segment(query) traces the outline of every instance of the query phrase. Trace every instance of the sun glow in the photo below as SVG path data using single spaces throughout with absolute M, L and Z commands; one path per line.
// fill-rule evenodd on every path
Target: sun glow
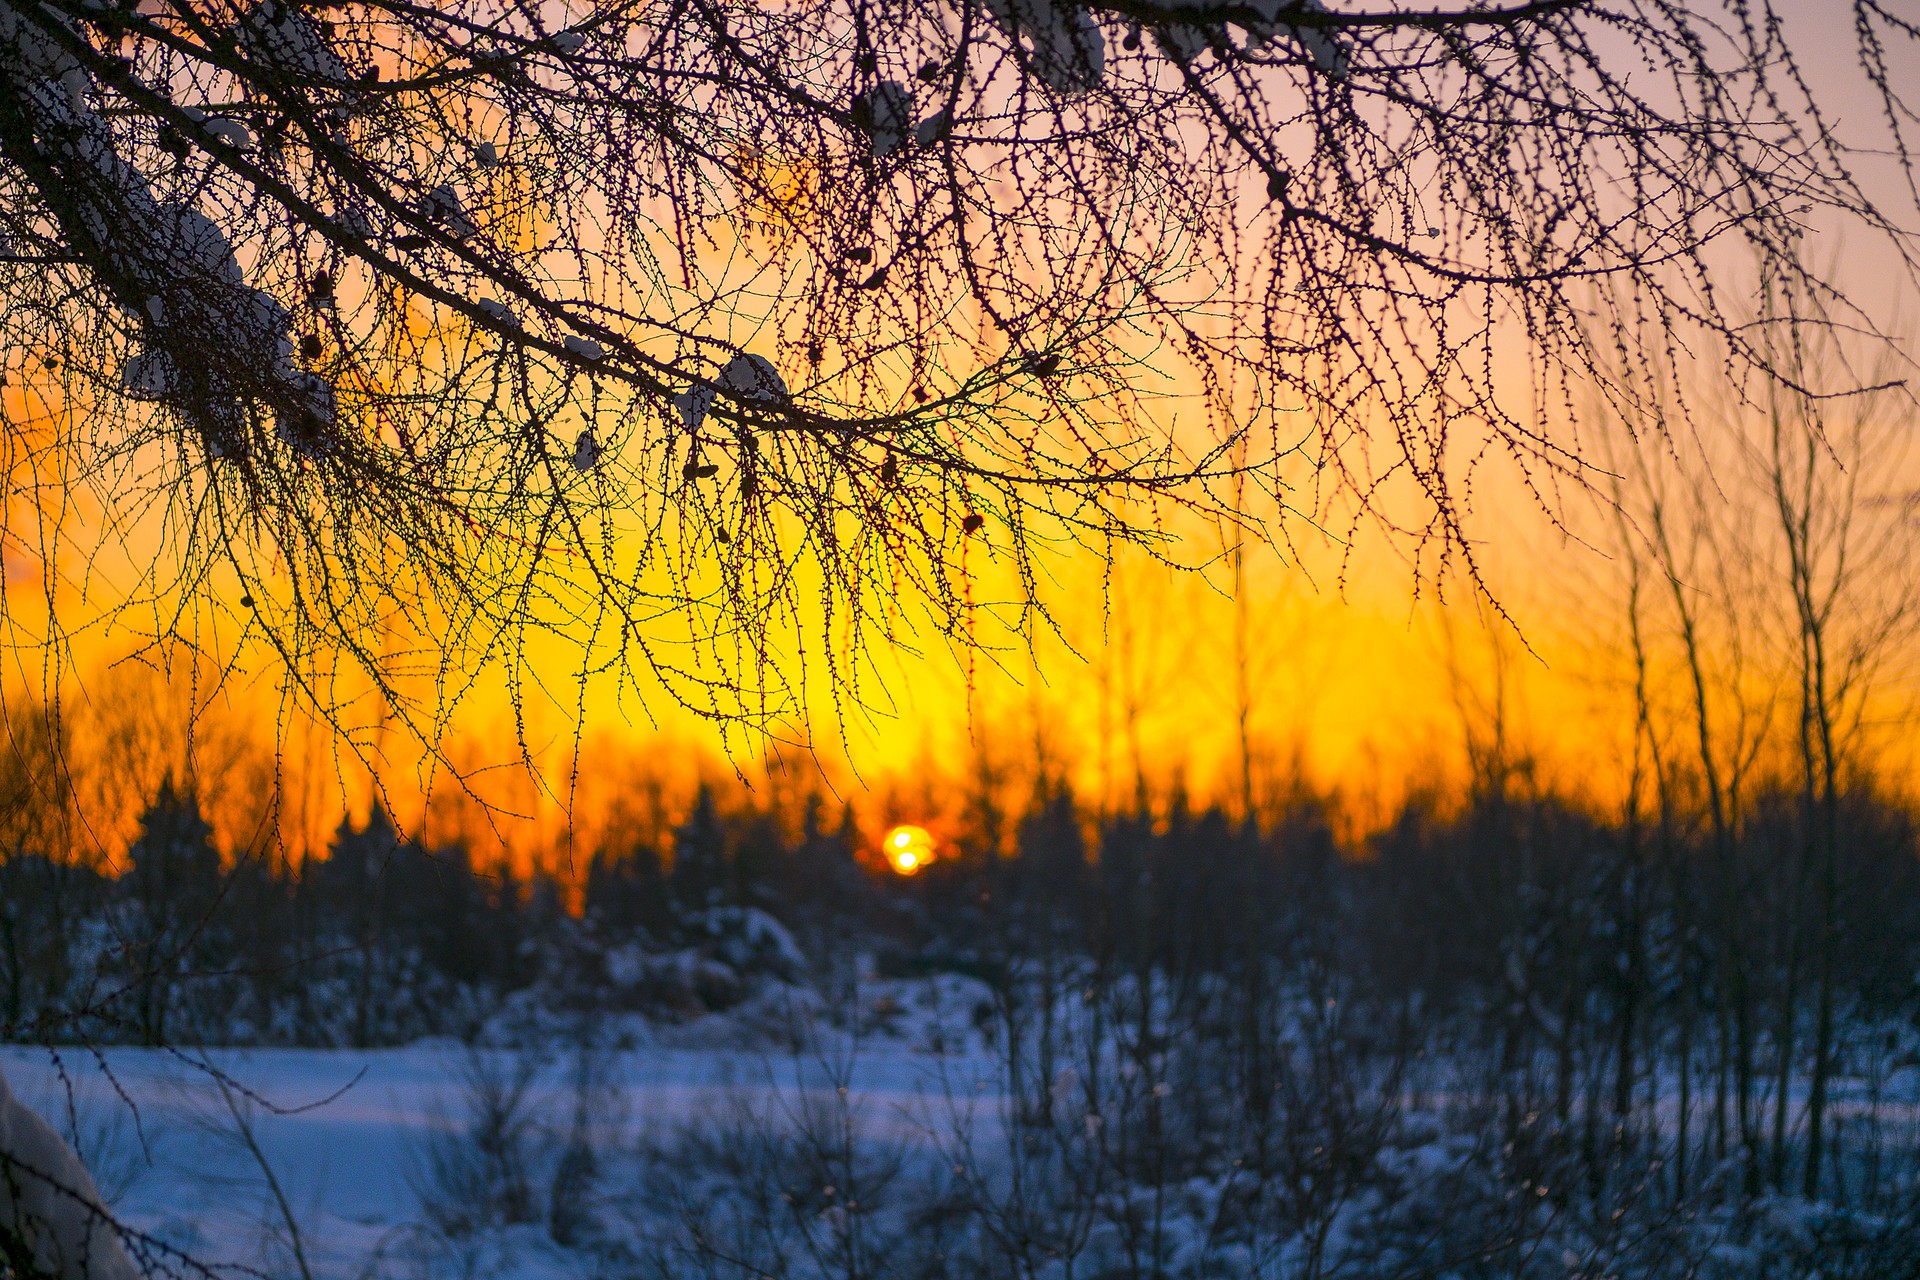
M 933 842 L 930 834 L 924 827 L 902 824 L 889 831 L 883 843 L 883 851 L 890 866 L 900 875 L 913 875 L 934 860 Z

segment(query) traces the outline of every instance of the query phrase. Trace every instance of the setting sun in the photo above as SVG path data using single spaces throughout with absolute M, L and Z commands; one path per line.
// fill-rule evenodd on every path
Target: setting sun
M 890 830 L 884 840 L 884 853 L 890 866 L 900 875 L 912 875 L 934 860 L 933 841 L 931 835 L 924 827 L 902 824 Z

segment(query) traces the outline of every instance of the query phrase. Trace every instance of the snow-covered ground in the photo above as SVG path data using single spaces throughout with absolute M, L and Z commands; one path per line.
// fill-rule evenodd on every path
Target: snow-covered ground
M 540 1213 L 555 1160 L 584 1105 L 594 1147 L 611 1166 L 674 1134 L 747 1116 L 791 1117 L 807 1106 L 848 1098 L 863 1140 L 904 1147 L 931 1143 L 963 1113 L 972 1131 L 997 1130 L 1001 1083 L 996 1059 L 963 1026 L 971 985 L 949 981 L 874 988 L 860 1002 L 874 1017 L 861 1034 L 813 1021 L 805 1044 L 767 1034 L 768 1010 L 624 1036 L 641 1044 L 582 1052 L 561 1039 L 546 1049 L 476 1049 L 448 1040 L 380 1050 L 161 1050 L 121 1047 L 53 1050 L 0 1045 L 0 1068 L 20 1099 L 44 1115 L 80 1150 L 122 1223 L 198 1261 L 224 1269 L 294 1275 L 293 1232 L 316 1276 L 347 1278 L 387 1271 L 395 1256 L 418 1254 L 432 1227 L 433 1142 L 457 1138 L 473 1124 L 477 1073 L 505 1086 L 527 1073 L 520 1109 Z M 517 1234 L 520 1247 L 488 1258 L 489 1273 L 557 1274 L 572 1271 L 553 1251 L 544 1222 Z M 495 1250 L 517 1233 L 493 1233 Z
M 1848 1082 L 1832 1111 L 1850 1206 L 1777 1194 L 1737 1197 L 1739 1162 L 1711 1160 L 1697 1110 L 1688 1200 L 1664 1170 L 1672 1108 L 1649 1105 L 1650 1131 L 1593 1136 L 1619 1154 L 1583 1156 L 1582 1109 L 1563 1127 L 1516 1102 L 1470 1051 L 1401 1072 L 1295 1075 L 1262 1130 L 1210 1075 L 1136 1069 L 1076 998 L 1052 1008 L 1057 1057 L 1035 1052 L 1029 1009 L 1018 1089 L 1006 1079 L 1012 1034 L 977 981 L 945 975 L 864 985 L 834 1007 L 805 987 L 777 987 L 729 1011 L 675 1024 L 514 1009 L 485 1049 L 446 1039 L 381 1050 L 0 1049 L 0 1074 L 79 1148 L 121 1222 L 143 1236 L 152 1280 L 276 1280 L 669 1280 L 689 1275 L 790 1280 L 860 1277 L 1291 1277 L 1308 1275 L 1709 1277 L 1890 1275 L 1920 1261 L 1909 1224 L 1920 1222 L 1911 1154 L 1920 1148 L 1914 1072 L 1902 1070 L 1869 1095 Z

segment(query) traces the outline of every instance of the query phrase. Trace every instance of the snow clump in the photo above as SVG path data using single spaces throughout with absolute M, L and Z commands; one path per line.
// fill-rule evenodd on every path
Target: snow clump
M 852 106 L 852 117 L 856 126 L 869 137 L 874 156 L 886 156 L 900 147 L 913 127 L 913 103 L 910 91 L 901 84 L 889 81 L 877 85 L 871 92 L 855 95 Z
M 579 471 L 586 472 L 596 468 L 603 455 L 603 449 L 590 427 L 582 431 L 577 438 L 572 459 L 573 466 Z
M 729 361 L 715 380 L 719 388 L 726 391 L 742 404 L 773 406 L 784 404 L 789 398 L 788 388 L 775 366 L 764 357 L 756 354 L 742 354 Z M 714 385 L 697 383 L 673 397 L 686 431 L 697 431 L 702 426 L 716 396 Z
M 989 0 L 989 10 L 1018 46 L 1023 39 L 1026 58 L 1034 73 L 1050 88 L 1062 94 L 1077 94 L 1098 87 L 1104 75 L 1105 43 L 1099 25 L 1084 6 L 1054 0 Z
M 240 51 L 252 62 L 294 75 L 332 84 L 345 84 L 349 78 L 346 67 L 326 39 L 317 21 L 301 10 L 278 0 L 261 0 L 244 14 L 236 30 Z

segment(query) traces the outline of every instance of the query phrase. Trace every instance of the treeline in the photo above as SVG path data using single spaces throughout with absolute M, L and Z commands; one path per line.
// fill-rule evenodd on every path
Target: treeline
M 1848 1177 L 1879 1176 L 1842 1153 L 1882 1150 L 1883 1103 L 1898 1074 L 1920 1066 L 1920 816 L 1865 787 L 1823 799 L 1792 782 L 1751 786 L 1736 816 L 1656 810 L 1610 821 L 1516 773 L 1486 780 L 1456 805 L 1415 800 L 1359 849 L 1339 849 L 1327 807 L 1307 799 L 1256 822 L 1175 804 L 1157 819 L 1125 815 L 1091 825 L 1062 788 L 1046 792 L 1014 828 L 1007 855 L 939 865 L 917 886 L 945 943 L 1031 1013 L 1035 1049 L 1057 1035 L 1044 1021 L 1058 1000 L 1099 1006 L 1125 1054 L 1169 1056 L 1159 1069 L 1190 1084 L 1178 1093 L 1219 1111 L 1194 1132 L 1272 1117 L 1308 1078 L 1416 1082 L 1499 1106 L 1508 1138 L 1546 1126 L 1589 1172 L 1630 1151 L 1681 1199 L 1702 1182 L 1823 1196 Z M 1339 1089 L 1312 1104 L 1338 1110 Z
M 959 971 L 984 980 L 1037 1053 L 1072 1056 L 1053 1010 L 1069 994 L 1100 1008 L 1116 1043 L 1194 1077 L 1224 1116 L 1262 1116 L 1288 1090 L 1305 1009 L 1357 1070 L 1399 1072 L 1422 1060 L 1480 1064 L 1493 1074 L 1474 1087 L 1522 1117 L 1546 1115 L 1587 1149 L 1657 1138 L 1676 1186 L 1734 1169 L 1746 1190 L 1815 1188 L 1834 1167 L 1837 1092 L 1881 1087 L 1911 1059 L 1920 1004 L 1920 872 L 1914 811 L 1862 787 L 1836 795 L 1831 810 L 1792 785 L 1750 787 L 1735 822 L 1672 807 L 1607 820 L 1513 773 L 1485 781 L 1455 805 L 1418 800 L 1358 848 L 1341 848 L 1329 807 L 1307 796 L 1254 821 L 1172 800 L 1154 812 L 1094 818 L 1062 784 L 1040 784 L 1013 814 L 978 803 L 957 822 L 940 861 L 908 880 L 865 861 L 853 812 L 806 799 L 795 812 L 702 788 L 662 838 L 595 853 L 574 888 L 547 871 L 525 876 L 401 838 L 378 810 L 364 828 L 343 824 L 326 856 L 299 863 L 249 855 L 222 862 L 193 796 L 168 784 L 148 808 L 121 876 L 31 851 L 0 859 L 0 1029 L 9 1039 L 379 1045 L 429 1034 L 549 1034 L 565 1019 L 592 1036 L 616 1013 L 678 1019 L 730 1008 L 768 989 L 811 985 L 828 996 L 867 975 Z
M 722 814 L 705 788 L 661 849 L 642 843 L 593 855 L 577 891 L 550 868 L 521 876 L 507 863 L 480 867 L 459 844 L 431 848 L 400 836 L 379 808 L 363 827 L 343 822 L 323 857 L 296 860 L 251 850 L 223 860 L 195 796 L 168 781 L 144 812 L 122 874 L 24 848 L 0 859 L 0 1039 L 146 1043 L 244 1043 L 372 1046 L 443 1034 L 474 1036 L 522 1011 L 530 1018 L 628 1011 L 683 1017 L 736 1004 L 766 980 L 801 980 L 806 962 L 791 930 L 818 933 L 827 917 L 857 908 L 865 880 L 854 866 L 851 830 L 812 803 L 789 840 L 765 813 Z
M 653 1274 L 681 1275 L 687 1257 L 770 1275 L 811 1275 L 837 1188 L 861 1233 L 829 1238 L 834 1274 L 1020 1275 L 1055 1268 L 1100 1276 L 1238 1275 L 1762 1277 L 1915 1275 L 1920 1261 L 1920 1132 L 1914 1125 L 1919 900 L 1913 812 L 1866 790 L 1845 790 L 1830 813 L 1794 785 L 1754 785 L 1723 827 L 1676 804 L 1610 822 L 1514 771 L 1490 776 L 1455 804 L 1413 803 L 1360 848 L 1340 848 L 1327 806 L 1305 797 L 1252 821 L 1174 801 L 1153 815 L 1090 816 L 1057 784 L 1006 815 L 976 805 L 960 851 L 907 884 L 917 942 L 898 964 L 976 974 L 992 998 L 971 1016 L 1009 1111 L 973 1110 L 981 1059 L 928 1066 L 951 1091 L 933 1110 L 938 1157 L 909 1177 L 886 1142 L 851 1143 L 855 1102 L 784 1106 L 796 1133 L 766 1123 L 698 1121 L 646 1158 L 653 1213 L 672 1216 Z M 887 1261 L 873 1270 L 840 1261 L 858 1246 Z

